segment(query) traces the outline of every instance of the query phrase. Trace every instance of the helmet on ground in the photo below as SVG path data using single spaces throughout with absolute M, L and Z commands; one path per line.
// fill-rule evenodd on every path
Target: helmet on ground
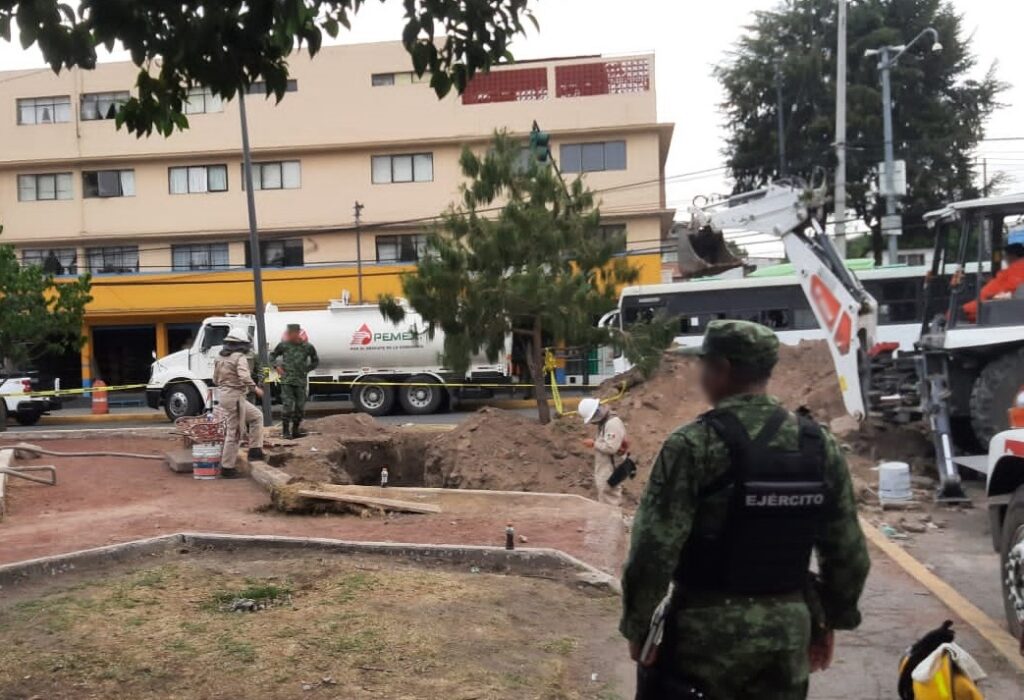
M 240 331 L 232 330 L 224 339 L 224 343 L 242 343 L 247 344 L 251 342 L 247 335 Z
M 601 405 L 599 399 L 587 397 L 581 400 L 579 403 L 577 411 L 585 424 L 590 423 L 597 413 Z

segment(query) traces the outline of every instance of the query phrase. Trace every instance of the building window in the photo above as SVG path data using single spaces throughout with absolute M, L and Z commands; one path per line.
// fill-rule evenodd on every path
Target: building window
M 261 263 L 263 267 L 299 267 L 304 265 L 303 239 L 280 239 L 282 240 L 264 241 L 260 243 L 261 257 Z M 248 244 L 245 248 L 245 267 L 251 267 L 251 256 Z
M 229 256 L 227 243 L 210 243 L 206 244 L 194 244 L 172 245 L 172 266 L 174 271 L 191 271 L 225 269 L 229 268 Z
M 182 194 L 224 192 L 228 190 L 227 165 L 204 165 L 202 166 L 185 166 L 169 168 L 169 190 L 171 194 Z
M 121 170 L 83 171 L 83 197 L 90 198 L 126 197 L 135 195 L 134 170 Z
M 907 254 L 898 254 L 897 258 L 899 264 L 911 266 L 922 266 L 926 264 L 926 257 L 924 253 L 909 253 Z
M 626 169 L 626 141 L 609 141 L 603 142 L 572 144 L 565 144 L 560 147 L 562 172 L 594 172 Z
M 604 242 L 611 242 L 615 244 L 615 253 L 620 254 L 626 252 L 626 243 L 627 233 L 625 224 L 610 224 L 606 225 L 600 225 L 597 230 L 598 239 Z
M 129 91 L 117 91 L 115 92 L 85 93 L 81 98 L 80 115 L 82 120 L 101 120 L 114 119 L 118 111 L 128 100 L 130 96 Z
M 52 97 L 26 98 L 17 100 L 18 124 L 22 125 L 63 123 L 70 122 L 70 96 L 56 96 Z
M 423 154 L 409 154 L 372 157 L 372 183 L 377 184 L 419 182 L 428 182 L 433 181 L 433 157 L 431 153 Z
M 26 266 L 37 265 L 43 268 L 44 272 L 54 275 L 72 275 L 77 274 L 77 250 L 73 248 L 40 248 L 36 249 L 22 249 L 22 263 Z
M 378 263 L 413 262 L 419 261 L 426 251 L 427 236 L 423 234 L 412 234 L 408 235 L 376 236 L 376 254 Z
M 87 248 L 86 253 L 88 262 L 89 272 L 95 274 L 113 274 L 134 273 L 139 271 L 138 246 L 110 246 L 104 247 Z
M 275 94 L 272 92 L 268 93 L 267 86 L 265 81 L 256 81 L 250 85 L 247 91 L 247 94 L 254 95 L 262 95 Z M 297 92 L 297 79 L 287 79 L 285 92 Z
M 252 163 L 253 188 L 256 190 L 297 189 L 301 187 L 301 167 L 299 161 L 282 161 L 274 162 Z M 243 184 L 244 182 L 244 163 L 243 166 Z
M 214 95 L 209 88 L 201 87 L 195 87 L 188 90 L 187 96 L 184 105 L 184 112 L 187 114 L 211 113 L 223 111 L 223 101 L 219 95 Z
M 56 174 L 18 175 L 18 201 L 68 200 L 72 199 L 72 173 L 54 173 Z
M 371 87 L 380 87 L 423 83 L 429 81 L 431 75 L 425 72 L 423 76 L 419 76 L 413 71 L 406 71 L 402 72 L 376 73 L 371 75 Z

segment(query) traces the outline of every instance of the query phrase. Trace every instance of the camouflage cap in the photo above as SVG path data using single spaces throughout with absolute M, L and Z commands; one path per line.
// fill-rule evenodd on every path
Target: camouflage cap
M 717 320 L 709 323 L 701 346 L 682 350 L 680 354 L 689 355 L 721 357 L 735 363 L 759 367 L 774 367 L 778 359 L 779 340 L 772 330 L 760 324 L 746 321 L 732 320 Z
M 301 325 L 297 323 L 288 323 L 286 330 L 289 332 L 293 332 L 297 333 L 301 331 Z

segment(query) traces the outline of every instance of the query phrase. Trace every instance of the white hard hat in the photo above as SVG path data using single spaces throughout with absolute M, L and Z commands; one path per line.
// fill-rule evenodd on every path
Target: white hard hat
M 599 399 L 590 397 L 580 400 L 577 411 L 585 424 L 590 423 L 597 413 L 601 405 Z
M 247 334 L 237 330 L 233 330 L 224 338 L 224 342 L 243 343 L 249 343 L 250 341 Z

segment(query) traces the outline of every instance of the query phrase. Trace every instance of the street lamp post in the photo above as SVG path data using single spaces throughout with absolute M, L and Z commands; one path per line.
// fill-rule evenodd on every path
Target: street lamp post
M 891 71 L 901 56 L 925 36 L 931 35 L 933 39 L 932 51 L 938 52 L 943 49 L 936 29 L 929 27 L 920 32 L 914 39 L 905 45 L 885 46 L 879 49 L 872 49 L 865 52 L 866 57 L 879 56 L 879 69 L 881 73 L 883 112 L 885 175 L 886 216 L 883 220 L 883 234 L 888 235 L 888 255 L 890 264 L 896 264 L 898 260 L 898 240 L 902 232 L 901 218 L 897 211 L 897 196 L 895 190 L 895 161 L 892 116 Z

